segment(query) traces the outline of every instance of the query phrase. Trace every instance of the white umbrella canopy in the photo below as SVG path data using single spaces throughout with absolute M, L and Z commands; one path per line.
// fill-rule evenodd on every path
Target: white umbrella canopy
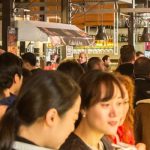
M 58 23 L 51 23 L 39 21 L 18 21 L 16 22 L 16 26 L 18 29 L 18 41 L 49 41 L 49 38 L 51 43 L 51 44 L 55 46 L 56 45 L 77 45 L 75 46 L 83 45 L 85 46 L 92 45 L 94 44 L 95 40 L 86 33 L 74 25 Z

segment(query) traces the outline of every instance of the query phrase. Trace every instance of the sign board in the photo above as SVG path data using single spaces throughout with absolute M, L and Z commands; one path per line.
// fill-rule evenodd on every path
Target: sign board
M 66 58 L 73 58 L 73 46 L 71 46 L 67 45 L 66 48 Z

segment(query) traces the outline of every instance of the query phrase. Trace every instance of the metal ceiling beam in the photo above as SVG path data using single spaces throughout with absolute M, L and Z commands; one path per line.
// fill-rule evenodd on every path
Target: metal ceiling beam
M 16 5 L 25 6 L 32 6 L 30 7 L 36 6 L 40 7 L 45 6 L 55 6 L 59 4 L 60 5 L 62 4 L 60 2 L 56 3 L 58 2 L 22 2 L 20 3 L 15 3 Z
M 109 4 L 107 3 L 113 3 L 117 2 L 119 4 L 132 4 L 132 0 L 85 0 L 85 3 L 95 3 L 96 2 Z M 77 2 L 72 0 L 71 3 L 83 3 L 83 0 L 81 0 Z
M 61 14 L 61 11 L 54 11 L 46 10 L 42 11 L 38 10 L 40 11 L 31 11 L 26 13 L 32 15 L 38 14 L 40 15 L 49 14 L 53 15 L 60 14 Z
M 150 8 L 120 8 L 120 13 L 134 13 L 132 12 L 137 13 L 143 13 L 150 12 Z M 108 13 L 114 13 L 118 11 L 119 10 L 109 9 L 93 9 L 95 10 L 90 10 L 87 12 L 85 12 L 85 14 L 93 14 Z M 84 14 L 83 12 L 79 12 L 76 14 Z
M 120 12 L 124 13 L 128 13 L 126 12 L 130 13 L 134 12 L 135 13 L 143 13 L 150 12 L 150 8 L 122 8 L 121 7 Z

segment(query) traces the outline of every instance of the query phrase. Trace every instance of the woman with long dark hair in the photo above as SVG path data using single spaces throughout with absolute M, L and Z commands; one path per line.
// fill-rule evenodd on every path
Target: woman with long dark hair
M 31 150 L 58 149 L 65 140 L 70 133 L 74 130 L 74 124 L 77 119 L 80 106 L 80 90 L 77 84 L 72 79 L 65 75 L 61 73 L 55 71 L 49 72 L 45 71 L 41 71 L 41 72 L 32 76 L 23 86 L 14 104 L 11 108 L 7 110 L 0 123 L 0 150 L 9 150 L 13 149 L 18 150 Z
M 61 147 L 61 150 L 112 150 L 113 148 L 109 142 L 104 136 L 105 135 L 111 135 L 115 134 L 118 128 L 122 114 L 124 92 L 120 82 L 117 79 L 114 75 L 96 70 L 83 75 L 81 79 L 80 85 L 81 89 L 81 116 L 78 122 L 77 128 L 75 130 Z

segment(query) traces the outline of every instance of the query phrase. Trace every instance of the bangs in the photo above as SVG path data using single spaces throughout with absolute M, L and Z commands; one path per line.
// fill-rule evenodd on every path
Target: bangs
M 93 99 L 91 101 L 90 107 L 91 106 L 99 102 L 106 102 L 113 98 L 113 97 L 115 90 L 115 84 L 117 87 L 117 89 L 118 87 L 121 94 L 121 97 L 124 98 L 125 96 L 123 89 L 120 82 L 115 78 L 111 76 L 104 76 L 104 79 L 100 80 L 102 81 L 97 82 L 97 87 L 96 85 L 94 90 L 93 88 L 92 96 L 93 94 Z M 102 97 L 103 93 L 104 95 L 102 99 Z M 105 88 L 102 88 L 103 87 Z

